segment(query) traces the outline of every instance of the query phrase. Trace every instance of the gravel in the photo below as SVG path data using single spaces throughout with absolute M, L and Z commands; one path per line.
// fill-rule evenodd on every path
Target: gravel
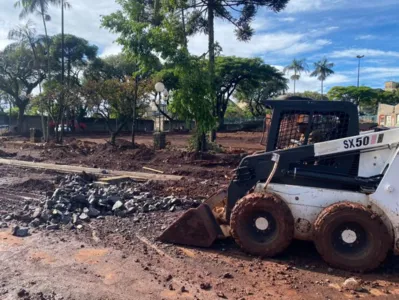
M 116 185 L 102 186 L 87 180 L 87 175 L 82 176 L 78 175 L 66 175 L 60 179 L 59 185 L 52 193 L 50 192 L 43 196 L 38 206 L 35 206 L 31 203 L 21 203 L 21 205 L 12 216 L 7 216 L 4 221 L 16 220 L 25 222 L 28 227 L 35 228 L 53 230 L 59 229 L 63 225 L 72 224 L 72 227 L 89 222 L 93 218 L 102 218 L 106 216 L 114 215 L 120 217 L 125 217 L 131 215 L 139 214 L 158 211 L 172 211 L 185 210 L 192 207 L 197 207 L 201 202 L 198 200 L 190 199 L 186 197 L 176 197 L 172 195 L 161 197 L 155 196 L 149 191 L 147 183 L 141 183 L 133 181 L 125 182 Z

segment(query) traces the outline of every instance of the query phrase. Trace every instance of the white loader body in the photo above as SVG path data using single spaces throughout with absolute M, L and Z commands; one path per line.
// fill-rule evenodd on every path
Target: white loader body
M 360 204 L 370 209 L 380 217 L 392 235 L 394 241 L 392 248 L 395 254 L 399 254 L 399 148 L 399 128 L 384 131 L 369 133 L 347 138 L 314 144 L 315 158 L 345 154 L 352 151 L 360 151 L 360 159 L 358 177 L 370 177 L 380 175 L 384 175 L 376 190 L 372 192 L 357 192 L 332 189 L 270 183 L 265 191 L 277 194 L 289 206 L 295 221 L 295 238 L 305 240 L 313 240 L 313 229 L 316 219 L 323 210 L 334 204 L 345 201 Z M 255 191 L 264 192 L 264 183 L 258 183 Z M 356 237 L 350 236 L 354 233 L 349 231 L 341 238 L 349 240 Z

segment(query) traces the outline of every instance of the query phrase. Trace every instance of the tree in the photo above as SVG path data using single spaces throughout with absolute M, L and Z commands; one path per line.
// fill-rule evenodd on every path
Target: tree
M 359 106 L 359 110 L 364 113 L 376 114 L 378 105 L 380 103 L 395 105 L 399 103 L 399 94 L 396 92 L 385 91 L 381 89 L 373 89 L 369 87 L 362 86 L 360 87 L 352 86 L 344 87 L 340 86 L 336 86 L 329 90 L 328 95 L 331 100 L 340 101 L 346 101 L 351 102 Z
M 65 38 L 61 35 L 57 35 L 53 37 L 50 51 L 53 63 L 53 68 L 55 76 L 55 80 L 59 82 L 64 86 L 61 90 L 67 92 L 67 96 L 61 93 L 59 103 L 58 117 L 56 119 L 56 124 L 63 124 L 66 115 L 70 116 L 70 121 L 73 122 L 76 118 L 76 112 L 65 104 L 70 100 L 63 99 L 77 93 L 71 93 L 71 91 L 81 86 L 81 82 L 82 76 L 89 63 L 95 59 L 97 55 L 98 47 L 94 45 L 90 45 L 88 41 L 82 38 L 72 35 L 65 35 Z M 61 144 L 62 140 L 63 132 L 56 131 L 56 141 Z M 63 67 L 64 59 L 66 62 L 66 67 L 65 70 Z M 66 79 L 65 85 L 63 80 L 64 76 Z M 65 74 L 62 73 L 63 69 Z
M 188 19 L 189 29 L 194 32 L 201 31 L 208 34 L 208 47 L 209 69 L 209 74 L 211 98 L 215 104 L 214 113 L 215 117 L 218 117 L 220 105 L 216 96 L 218 89 L 216 84 L 215 57 L 215 43 L 214 26 L 215 18 L 220 18 L 226 20 L 235 26 L 235 29 L 238 40 L 249 41 L 255 31 L 251 28 L 251 23 L 257 12 L 260 7 L 266 7 L 277 13 L 284 9 L 289 0 L 193 0 L 189 0 L 179 1 L 171 0 L 175 5 L 194 10 L 189 20 Z M 216 132 L 212 133 L 212 142 L 216 137 Z
M 263 103 L 264 100 L 271 99 L 276 97 L 284 93 L 288 88 L 287 84 L 285 79 L 281 80 L 274 78 L 274 79 L 262 82 L 258 84 L 248 84 L 240 86 L 237 91 L 236 96 L 239 101 L 247 104 L 249 110 L 252 116 L 257 117 L 264 116 L 266 112 L 266 109 Z
M 98 58 L 91 62 L 89 66 L 84 73 L 87 80 L 101 81 L 106 80 L 115 79 L 124 82 L 134 80 L 135 84 L 134 95 L 132 103 L 132 118 L 131 139 L 133 148 L 135 144 L 135 135 L 138 104 L 142 99 L 138 99 L 138 94 L 143 93 L 137 90 L 147 85 L 145 82 L 149 80 L 152 74 L 152 70 L 142 71 L 143 67 L 138 64 L 138 60 L 135 57 L 122 53 L 121 54 L 109 56 L 103 59 L 102 58 Z
M 199 60 L 194 57 L 190 57 L 187 52 L 187 55 L 182 57 L 180 62 L 181 63 L 175 66 L 174 73 L 178 80 L 177 87 L 172 96 L 173 100 L 170 106 L 171 110 L 185 120 L 190 122 L 194 120 L 196 128 L 195 137 L 195 145 L 196 151 L 206 151 L 207 149 L 206 133 L 214 128 L 216 121 L 212 113 L 213 102 L 209 95 L 209 74 L 203 60 Z
M 138 58 L 147 64 L 153 59 L 154 54 L 158 54 L 165 60 L 178 61 L 182 51 L 187 48 L 187 36 L 200 32 L 207 33 L 209 38 L 208 52 L 209 62 L 208 66 L 209 72 L 210 95 L 214 104 L 213 113 L 216 118 L 218 115 L 218 107 L 216 95 L 217 89 L 215 78 L 215 63 L 216 43 L 214 37 L 214 19 L 219 17 L 232 23 L 236 28 L 236 32 L 239 39 L 245 41 L 249 40 L 253 33 L 250 24 L 258 9 L 263 6 L 271 9 L 277 13 L 285 7 L 289 0 L 183 0 L 170 0 L 160 1 L 146 0 L 142 1 L 136 0 L 116 0 L 122 9 L 115 13 L 103 18 L 103 26 L 120 35 L 118 42 L 124 46 L 124 50 L 133 51 Z
M 136 87 L 136 82 L 133 78 L 122 82 L 116 79 L 109 79 L 97 81 L 92 80 L 86 82 L 82 90 L 85 97 L 87 99 L 89 108 L 96 114 L 105 120 L 109 131 L 111 135 L 111 144 L 115 144 L 116 138 L 126 125 L 128 121 L 132 119 L 133 111 L 139 105 L 143 105 L 148 94 L 150 83 L 142 80 L 139 87 Z M 118 125 L 114 127 L 111 122 L 114 116 L 118 121 Z M 142 101 L 139 103 L 139 99 Z
M 224 122 L 224 116 L 229 102 L 238 88 L 243 87 L 254 88 L 262 86 L 266 82 L 271 82 L 280 83 L 280 88 L 282 87 L 286 88 L 286 80 L 281 72 L 280 72 L 275 68 L 264 63 L 262 59 L 258 58 L 250 58 L 228 57 L 220 56 L 216 58 L 216 70 L 215 85 L 217 89 L 216 92 L 216 114 L 219 124 L 219 129 L 222 129 Z
M 327 58 L 324 58 L 318 62 L 314 63 L 314 71 L 309 75 L 312 77 L 317 77 L 317 79 L 321 81 L 321 95 L 323 95 L 323 83 L 327 78 L 329 76 L 335 73 L 332 69 L 334 67 L 334 63 L 328 62 Z
M 37 62 L 31 49 L 22 43 L 15 43 L 8 46 L 2 51 L 0 53 L 0 90 L 10 95 L 12 98 L 13 105 L 18 107 L 18 130 L 21 132 L 26 108 L 29 103 L 32 91 L 45 79 L 45 74 L 42 61 Z
M 50 70 L 50 38 L 48 35 L 47 22 L 51 20 L 51 16 L 48 14 L 48 10 L 51 5 L 57 6 L 61 6 L 63 4 L 65 8 L 69 8 L 71 6 L 68 2 L 61 0 L 19 0 L 15 3 L 15 7 L 21 7 L 22 9 L 20 16 L 21 19 L 26 17 L 31 14 L 38 14 L 42 19 L 44 29 L 45 33 L 45 37 L 47 48 L 47 76 L 49 80 L 51 79 Z
M 300 76 L 302 72 L 306 72 L 308 69 L 308 67 L 305 59 L 302 59 L 300 60 L 295 59 L 291 62 L 292 63 L 284 68 L 284 73 L 290 73 L 291 71 L 295 73 L 289 78 L 294 81 L 294 96 L 296 92 L 296 81 L 300 79 Z
M 16 40 L 27 45 L 31 48 L 35 60 L 35 64 L 38 65 L 39 63 L 39 56 L 45 55 L 43 44 L 42 45 L 43 39 L 36 35 L 36 30 L 33 23 L 29 20 L 25 25 L 20 25 L 13 29 L 9 31 L 8 38 L 12 40 Z M 41 117 L 42 129 L 44 140 L 47 140 L 47 135 L 46 131 L 47 127 L 45 123 L 43 112 L 44 111 L 40 110 Z M 42 90 L 41 84 L 39 84 L 39 94 Z

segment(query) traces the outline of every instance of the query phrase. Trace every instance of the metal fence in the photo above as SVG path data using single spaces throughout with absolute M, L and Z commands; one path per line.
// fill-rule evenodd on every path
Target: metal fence
M 263 122 L 265 118 L 266 117 L 254 117 L 252 118 L 228 118 L 224 120 L 224 124 L 238 124 L 250 122 L 259 122 L 259 121 Z

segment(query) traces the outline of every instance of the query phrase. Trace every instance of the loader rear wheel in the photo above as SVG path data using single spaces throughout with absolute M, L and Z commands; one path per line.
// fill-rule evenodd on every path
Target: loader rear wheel
M 236 242 L 244 251 L 257 256 L 268 257 L 276 255 L 286 249 L 292 241 L 294 233 L 294 220 L 291 212 L 287 205 L 279 198 L 275 195 L 271 194 L 265 194 L 253 193 L 242 198 L 234 207 L 232 212 L 230 225 L 232 235 Z
M 315 221 L 314 230 L 315 235 L 314 240 L 317 250 L 326 262 L 335 267 L 351 271 L 361 272 L 373 270 L 379 266 L 385 259 L 389 250 L 392 246 L 392 238 L 387 228 L 379 216 L 360 204 L 345 202 L 341 202 L 324 209 Z

